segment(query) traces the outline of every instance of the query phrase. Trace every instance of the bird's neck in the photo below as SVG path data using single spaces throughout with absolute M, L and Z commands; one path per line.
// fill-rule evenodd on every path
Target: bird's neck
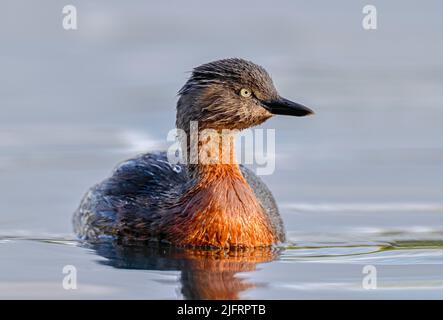
M 180 211 L 175 217 L 176 221 L 171 224 L 170 234 L 176 235 L 174 241 L 183 244 L 202 246 L 229 247 L 258 247 L 272 245 L 276 240 L 276 236 L 272 230 L 270 223 L 252 189 L 244 178 L 238 165 L 235 161 L 234 144 L 233 140 L 227 139 L 222 143 L 215 143 L 208 140 L 200 144 L 205 150 L 198 153 L 204 157 L 209 155 L 213 161 L 209 163 L 200 163 L 190 166 L 190 172 L 193 182 L 189 189 L 185 192 L 181 200 Z M 227 148 L 226 144 L 232 145 L 232 149 L 226 149 L 222 152 L 222 148 Z
M 199 132 L 197 141 L 190 141 L 187 148 L 189 163 L 189 171 L 192 177 L 196 180 L 201 180 L 206 181 L 219 178 L 221 173 L 241 173 L 235 156 L 235 138 L 236 132 L 230 131 L 226 131 L 219 129 L 206 129 Z

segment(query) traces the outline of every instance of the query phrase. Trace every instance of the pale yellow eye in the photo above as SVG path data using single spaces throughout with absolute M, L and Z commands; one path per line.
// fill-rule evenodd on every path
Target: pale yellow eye
M 240 95 L 244 97 L 250 97 L 252 95 L 252 91 L 248 89 L 242 88 L 240 91 Z

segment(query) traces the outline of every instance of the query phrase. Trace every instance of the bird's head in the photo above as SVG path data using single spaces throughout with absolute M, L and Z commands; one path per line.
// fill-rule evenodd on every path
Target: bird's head
M 233 58 L 220 60 L 204 64 L 194 69 L 191 76 L 179 92 L 180 97 L 177 106 L 177 117 L 176 124 L 178 128 L 185 129 L 189 126 L 189 121 L 198 121 L 199 128 L 224 129 L 243 129 L 260 124 L 274 115 L 289 115 L 301 117 L 313 114 L 312 110 L 298 103 L 285 99 L 279 95 L 270 76 L 263 67 L 242 59 Z

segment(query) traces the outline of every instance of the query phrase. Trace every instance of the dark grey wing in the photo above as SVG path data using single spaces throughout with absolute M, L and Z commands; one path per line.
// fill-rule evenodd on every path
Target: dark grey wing
M 146 223 L 155 218 L 154 214 L 160 206 L 165 205 L 166 200 L 176 198 L 181 190 L 176 186 L 183 186 L 188 179 L 185 167 L 178 165 L 170 164 L 167 159 L 165 151 L 156 153 L 147 153 L 126 161 L 117 166 L 110 177 L 90 189 L 84 197 L 74 216 L 73 224 L 75 233 L 81 238 L 91 240 L 104 236 L 113 236 L 119 232 L 119 218 L 123 217 L 135 221 L 141 220 Z
M 286 238 L 285 233 L 284 225 L 281 216 L 280 216 L 276 202 L 271 192 L 264 182 L 257 176 L 254 172 L 243 165 L 240 165 L 241 172 L 246 180 L 253 190 L 255 195 L 259 200 L 270 220 L 271 224 L 275 231 L 277 235 L 280 242 L 284 242 Z
M 103 183 L 107 194 L 111 194 L 120 196 L 137 197 L 149 197 L 151 201 L 150 205 L 157 204 L 169 196 L 176 189 L 177 185 L 182 185 L 188 180 L 185 168 L 181 164 L 176 165 L 169 162 L 167 158 L 166 152 L 156 152 L 152 153 L 143 154 L 135 158 L 127 160 L 116 167 L 111 177 Z

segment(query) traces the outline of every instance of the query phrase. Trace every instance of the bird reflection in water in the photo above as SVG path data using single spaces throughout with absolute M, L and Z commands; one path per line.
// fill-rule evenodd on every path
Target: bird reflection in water
M 272 261 L 279 255 L 279 249 L 273 248 L 268 248 L 241 250 L 210 250 L 183 248 L 164 245 L 128 244 L 121 244 L 114 242 L 106 242 L 89 245 L 98 255 L 108 259 L 99 263 L 122 269 L 174 271 L 180 271 L 181 293 L 185 299 L 225 299 L 230 300 L 239 299 L 241 293 L 248 289 L 258 286 L 247 279 L 238 276 L 238 272 L 247 272 L 256 270 L 258 264 Z

